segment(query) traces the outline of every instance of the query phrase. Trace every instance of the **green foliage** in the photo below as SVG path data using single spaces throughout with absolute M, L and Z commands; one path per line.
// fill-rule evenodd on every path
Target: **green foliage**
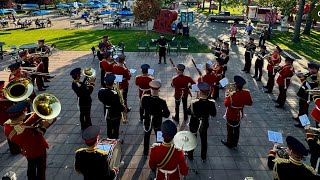
M 57 48 L 61 50 L 86 51 L 90 51 L 91 46 L 97 46 L 101 38 L 104 34 L 108 34 L 110 40 L 113 44 L 117 44 L 120 42 L 124 42 L 126 47 L 127 52 L 138 52 L 137 45 L 139 40 L 143 40 L 149 42 L 152 38 L 155 39 L 159 38 L 160 33 L 151 31 L 147 36 L 144 31 L 134 30 L 74 30 L 52 29 L 38 29 L 36 30 L 22 30 L 0 31 L 0 40 L 7 44 L 3 47 L 7 49 L 12 45 L 19 46 L 23 44 L 27 44 L 35 42 L 39 39 L 46 39 L 46 43 L 51 44 L 53 43 L 56 44 Z M 200 43 L 196 38 L 192 37 L 188 38 L 178 36 L 180 37 L 176 37 L 175 41 L 179 41 L 186 40 L 189 42 L 189 52 L 199 53 L 204 52 L 206 53 L 210 51 L 207 45 Z M 166 35 L 167 38 L 172 38 L 172 35 Z
M 320 46 L 319 48 L 320 40 L 320 32 L 313 31 L 312 30 L 310 35 L 306 35 L 302 34 L 300 36 L 300 42 L 296 43 L 292 42 L 292 40 L 293 32 L 289 31 L 291 32 L 283 33 L 277 33 L 273 35 L 270 41 L 272 43 L 275 45 L 279 45 L 281 48 L 285 49 L 289 49 L 305 57 L 313 60 L 320 61 Z
M 278 7 L 279 7 L 280 12 L 281 10 L 282 15 L 288 16 L 296 6 L 296 0 L 270 0 L 273 5 L 273 6 Z
M 135 18 L 145 21 L 149 21 L 155 18 L 159 13 L 161 9 L 161 0 L 137 0 L 133 10 Z

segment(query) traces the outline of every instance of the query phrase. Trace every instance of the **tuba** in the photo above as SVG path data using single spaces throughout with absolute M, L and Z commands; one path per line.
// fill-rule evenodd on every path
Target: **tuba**
M 120 101 L 123 106 L 125 106 L 124 100 L 123 98 L 122 91 L 119 86 L 119 83 L 115 83 L 114 88 L 118 95 L 119 95 Z M 126 112 L 121 112 L 121 119 L 123 124 L 126 124 L 128 121 Z
M 41 119 L 38 119 L 36 122 L 32 123 L 32 126 L 37 126 L 40 122 L 38 121 L 42 119 L 44 120 L 48 122 L 49 122 L 50 125 L 54 123 L 56 121 L 56 117 L 60 114 L 61 110 L 61 104 L 58 98 L 55 96 L 51 94 L 45 93 L 37 95 L 33 101 L 33 107 L 34 113 L 38 115 Z
M 22 101 L 26 99 L 31 95 L 33 91 L 33 87 L 32 80 L 28 78 L 18 78 L 20 79 L 15 79 L 9 82 L 5 88 L 4 90 L 4 94 L 7 99 L 11 101 L 16 102 Z
M 82 74 L 87 77 L 84 83 L 88 86 L 93 86 L 94 88 L 95 84 L 96 77 L 96 73 L 95 69 L 91 68 L 85 68 L 82 70 Z

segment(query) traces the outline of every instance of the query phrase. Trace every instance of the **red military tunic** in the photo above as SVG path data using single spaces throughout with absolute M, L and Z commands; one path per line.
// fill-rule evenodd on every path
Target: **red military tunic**
M 213 72 L 217 78 L 218 79 L 216 79 L 218 83 L 222 78 L 223 73 L 224 69 L 224 66 L 222 66 L 217 63 L 216 62 L 213 66 Z
M 120 87 L 121 89 L 128 88 L 129 84 L 128 82 L 131 78 L 131 76 L 130 71 L 126 68 L 122 66 L 118 65 L 114 65 L 112 71 L 113 74 L 118 75 L 123 75 L 123 80 L 120 84 Z
M 42 155 L 46 154 L 46 149 L 48 149 L 48 144 L 44 138 L 42 132 L 36 128 L 25 128 L 23 127 L 29 126 L 37 120 L 40 118 L 35 114 L 34 114 L 28 119 L 28 123 L 18 124 L 13 121 L 9 120 L 4 124 L 4 129 L 5 135 L 13 142 L 19 145 L 22 151 L 22 153 L 26 158 L 30 158 L 30 159 L 38 157 Z M 15 130 L 15 126 L 21 126 L 23 130 L 20 134 Z M 10 135 L 12 131 L 16 131 L 12 137 L 11 139 L 10 139 Z
M 141 99 L 141 96 L 145 94 L 149 94 L 151 93 L 149 84 L 154 78 L 152 76 L 146 75 L 140 75 L 136 77 L 135 83 L 139 88 L 139 96 Z
M 281 62 L 281 56 L 278 54 L 273 53 L 269 59 L 267 67 L 267 71 L 272 73 L 275 74 L 276 72 L 276 70 L 274 70 L 274 67 L 279 65 Z
M 225 98 L 224 103 L 227 108 L 225 114 L 227 122 L 228 121 L 239 121 L 242 119 L 243 115 L 243 109 L 245 105 L 250 106 L 253 104 L 253 101 L 251 96 L 249 90 L 241 90 L 243 91 L 238 91 L 234 92 L 230 95 Z
M 317 96 L 314 100 L 315 106 L 311 113 L 311 117 L 313 117 L 319 124 L 320 122 L 320 96 Z
M 7 98 L 3 95 L 0 95 L 0 125 L 3 126 L 4 122 L 8 120 L 8 114 L 6 113 L 7 109 L 13 105 L 14 105 L 14 102 L 11 101 L 6 99 Z
M 104 41 L 106 49 L 109 50 L 110 49 L 112 45 L 110 41 L 106 41 L 105 43 Z
M 295 68 L 291 65 L 285 65 L 280 69 L 279 74 L 279 75 L 276 82 L 277 82 L 279 86 L 284 86 L 286 90 L 288 88 L 291 82 L 291 77 L 295 74 L 294 69 Z
M 176 149 L 175 149 L 173 154 L 169 161 L 168 162 L 161 170 L 157 168 L 157 164 L 160 164 L 167 154 L 170 148 L 171 144 L 172 143 L 168 143 L 162 142 L 164 143 L 155 143 L 151 148 L 149 163 L 149 167 L 153 170 L 157 170 L 157 180 L 165 180 L 165 176 L 164 171 L 171 171 L 171 174 L 167 173 L 167 179 L 170 180 L 180 180 L 180 174 L 185 177 L 188 173 L 188 167 L 186 161 L 184 157 L 184 153 L 182 150 Z
M 219 82 L 218 78 L 215 73 L 211 73 L 207 74 L 202 77 L 198 78 L 198 82 L 206 82 L 209 86 L 210 84 L 210 93 L 211 91 L 211 94 L 214 89 L 215 83 Z
M 15 79 L 23 78 L 26 77 L 30 77 L 30 76 L 27 72 L 21 71 L 19 72 L 15 75 L 12 74 L 12 72 L 9 76 L 9 82 Z
M 100 63 L 100 67 L 104 72 L 105 73 L 112 73 L 113 67 L 114 67 L 114 63 L 109 63 L 108 61 L 104 60 L 103 59 Z
M 189 85 L 192 84 L 196 84 L 194 80 L 191 77 L 183 75 L 178 75 L 172 79 L 172 83 L 171 84 L 175 89 L 174 97 L 177 99 L 181 98 L 181 96 L 185 98 L 187 97 L 190 91 L 189 90 Z

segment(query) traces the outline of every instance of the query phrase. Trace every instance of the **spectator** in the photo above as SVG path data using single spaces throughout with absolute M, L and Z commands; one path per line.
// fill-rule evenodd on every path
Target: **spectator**
M 259 38 L 259 46 L 260 48 L 262 44 L 263 47 L 265 43 L 266 38 L 267 40 L 268 35 L 268 31 L 266 26 L 265 25 L 261 31 Z
M 178 34 L 182 34 L 183 25 L 181 21 L 177 24 L 178 32 Z
M 119 28 L 121 23 L 121 20 L 118 15 L 117 17 L 114 21 L 114 25 L 118 28 Z
M 230 30 L 231 35 L 230 40 L 231 43 L 236 43 L 236 40 L 237 28 L 235 23 L 231 25 Z
M 177 26 L 175 22 L 176 21 L 174 21 L 171 26 L 172 30 L 172 32 L 175 36 L 176 33 L 176 30 Z
M 122 8 L 122 11 L 128 10 L 127 6 L 124 6 L 124 8 Z
M 246 25 L 245 31 L 248 33 L 249 37 L 251 35 L 253 30 L 253 27 L 250 22 L 247 27 Z
M 49 24 L 51 28 L 52 24 L 52 23 L 50 19 L 48 17 L 47 20 L 47 27 L 49 27 Z

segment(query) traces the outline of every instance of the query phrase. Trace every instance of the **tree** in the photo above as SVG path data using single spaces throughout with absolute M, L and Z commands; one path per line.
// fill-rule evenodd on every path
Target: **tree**
M 319 0 L 311 0 L 310 9 L 308 13 L 308 15 L 306 25 L 304 29 L 303 34 L 305 34 L 310 35 L 310 34 L 312 23 L 313 18 L 312 17 L 312 12 L 315 8 L 316 3 L 319 2 L 320 2 Z
M 289 16 L 293 9 L 295 9 L 296 5 L 296 0 L 272 0 L 269 2 L 273 4 L 273 6 L 278 7 L 281 12 L 281 14 L 285 16 Z
M 296 18 L 294 29 L 293 42 L 299 42 L 300 38 L 300 31 L 302 19 L 303 11 L 304 13 L 305 0 L 299 0 L 299 7 L 298 12 Z
M 148 21 L 149 21 L 156 18 L 156 17 L 159 13 L 161 9 L 161 0 L 138 0 L 137 2 L 136 0 L 136 5 L 134 6 L 134 10 L 133 10 L 135 18 L 139 20 L 146 21 L 146 34 L 148 34 Z

